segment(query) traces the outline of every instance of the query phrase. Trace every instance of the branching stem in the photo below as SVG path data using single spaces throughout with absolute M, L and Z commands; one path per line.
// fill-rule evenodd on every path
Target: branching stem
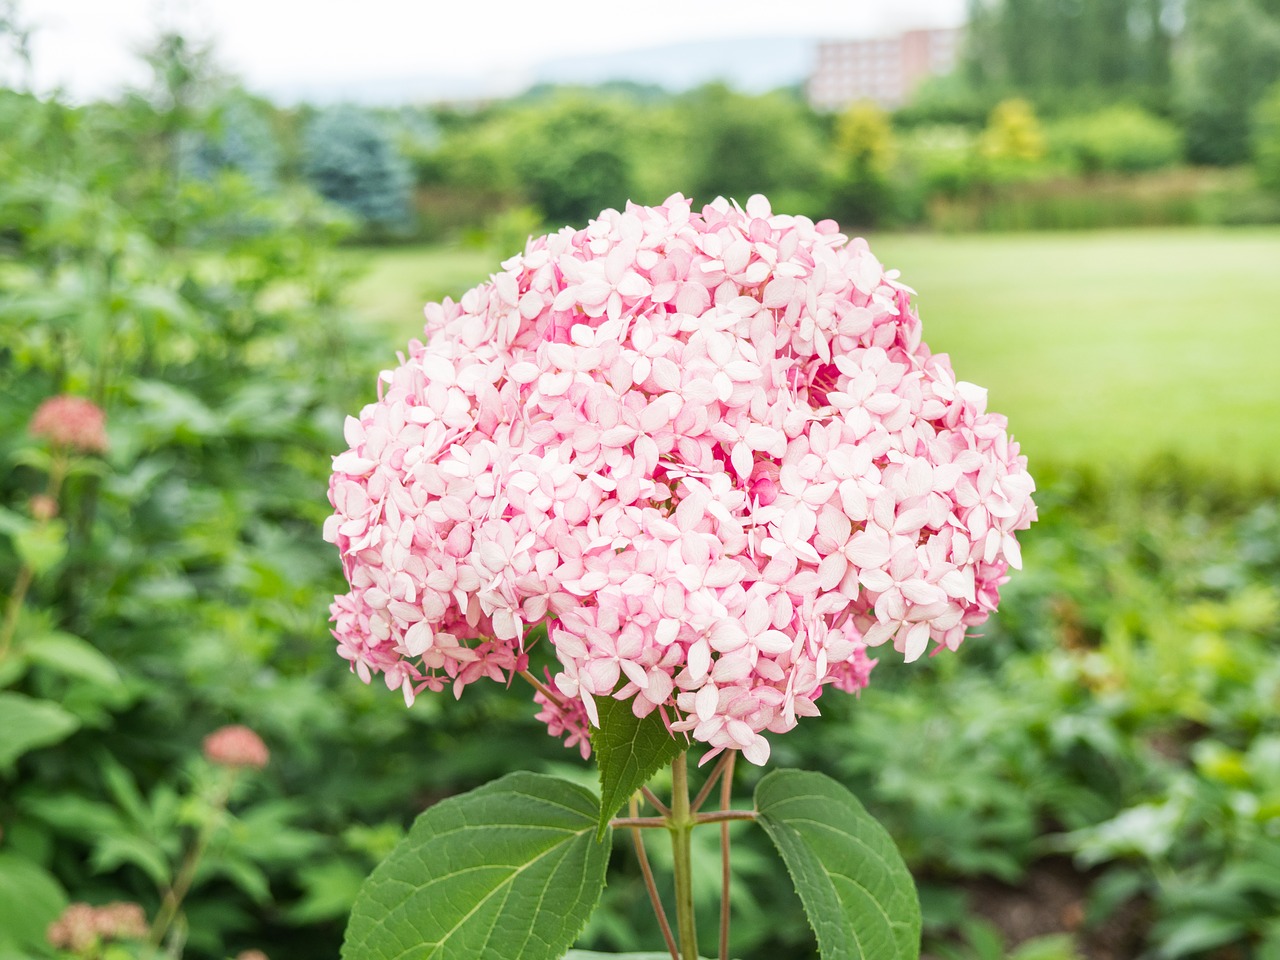
M 717 781 L 721 776 L 734 755 L 734 751 L 726 751 L 713 768 L 707 779 L 691 804 L 691 811 L 695 813 L 700 809 L 714 788 Z
M 722 887 L 721 896 L 720 937 L 720 949 L 719 960 L 729 960 L 730 906 L 729 900 L 731 876 L 729 820 L 725 819 L 721 824 Z M 735 751 L 728 751 L 721 775 L 721 813 L 728 814 L 731 800 Z
M 690 810 L 686 753 L 681 752 L 672 763 L 672 812 L 667 822 L 672 838 L 676 916 L 682 960 L 698 960 L 699 956 L 694 909 L 691 860 L 691 831 L 695 821 Z
M 521 670 L 517 674 L 532 686 L 552 703 L 559 705 L 563 705 L 563 697 L 553 691 L 535 677 L 527 670 Z
M 671 812 L 670 808 L 665 804 L 646 786 L 642 786 L 641 791 L 648 803 L 654 807 L 662 817 L 669 817 Z
M 16 630 L 19 615 L 34 578 L 34 570 L 27 562 L 23 561 L 14 582 L 7 604 L 3 621 L 0 625 L 0 662 L 4 661 L 9 655 Z M 58 452 L 53 459 L 44 495 L 56 503 L 69 467 L 69 460 Z M 49 522 L 47 518 L 41 518 L 37 520 L 38 529 L 43 529 Z
M 161 905 L 150 930 L 149 943 L 159 949 L 178 915 L 179 910 L 194 881 L 198 867 L 206 852 L 215 831 L 225 813 L 236 774 L 235 768 L 229 768 L 225 771 L 223 780 L 214 793 L 207 818 L 201 825 L 195 839 L 187 851 L 173 882 L 164 892 Z
M 639 828 L 633 828 L 631 832 L 637 856 L 647 891 L 668 950 L 673 960 L 680 960 L 678 948 L 659 895 L 652 870 Z M 634 795 L 630 802 L 630 812 L 634 818 L 638 812 L 638 803 Z

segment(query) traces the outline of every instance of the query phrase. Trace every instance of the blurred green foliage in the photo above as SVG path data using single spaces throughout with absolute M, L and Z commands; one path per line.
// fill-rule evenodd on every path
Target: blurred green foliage
M 325 109 L 313 115 L 305 127 L 302 163 L 305 178 L 322 196 L 351 212 L 367 229 L 385 232 L 404 231 L 409 225 L 411 175 L 408 163 L 377 116 L 352 104 Z
M 830 214 L 842 224 L 859 227 L 873 226 L 892 216 L 894 199 L 890 179 L 896 158 L 896 143 L 890 119 L 886 112 L 871 102 L 860 102 L 852 105 L 836 119 L 834 149 L 835 176 L 831 194 Z
M 278 958 L 334 955 L 357 884 L 427 800 L 506 769 L 514 738 L 529 759 L 560 753 L 551 738 L 515 733 L 534 727 L 530 712 L 482 694 L 436 725 L 441 702 L 414 712 L 351 679 L 325 641 L 325 606 L 342 581 L 335 556 L 319 539 L 329 456 L 340 442 L 342 420 L 371 390 L 379 349 L 345 320 L 339 298 L 347 273 L 332 252 L 348 220 L 301 187 L 267 193 L 237 171 L 189 178 L 180 165 L 142 163 L 141 156 L 178 156 L 173 97 L 74 108 L 3 90 L 0 100 L 0 426 L 0 586 L 13 631 L 0 646 L 0 892 L 0 954 L 49 956 L 44 930 L 66 901 L 137 901 L 152 918 L 199 829 L 200 740 L 219 725 L 242 720 L 257 729 L 274 753 L 267 772 L 250 777 L 213 833 L 177 927 L 187 957 L 223 957 L 254 946 Z M 110 448 L 104 458 L 79 457 L 61 487 L 57 518 L 41 521 L 31 499 L 45 490 L 53 460 L 26 425 L 40 401 L 62 392 L 88 397 L 107 411 Z M 522 717 L 479 751 L 460 747 L 457 733 L 490 714 Z M 192 109 L 182 133 L 202 133 L 202 113 Z
M 168 953 L 207 960 L 259 948 L 276 960 L 334 956 L 358 884 L 426 804 L 520 766 L 593 783 L 593 772 L 547 736 L 523 692 L 473 688 L 461 702 L 431 695 L 406 711 L 396 693 L 358 683 L 331 650 L 323 611 L 342 581 L 335 555 L 319 538 L 330 455 L 340 449 L 342 418 L 372 396 L 375 372 L 393 350 L 347 316 L 348 270 L 334 248 L 357 223 L 302 184 L 309 111 L 281 111 L 235 92 L 199 46 L 168 36 L 152 47 L 153 86 L 118 102 L 75 107 L 0 90 L 0 582 L 12 633 L 0 650 L 0 957 L 56 957 L 45 931 L 68 902 L 137 901 L 153 919 L 199 838 L 208 842 Z M 1108 472 L 1061 457 L 1055 466 L 1033 459 L 1043 520 L 1026 537 L 1025 570 L 1007 586 L 1001 615 L 957 654 L 905 668 L 887 651 L 863 698 L 823 697 L 824 715 L 775 740 L 775 764 L 826 771 L 852 786 L 900 842 L 924 888 L 928 949 L 939 958 L 1068 960 L 1118 939 L 1125 957 L 1276 956 L 1280 948 L 1280 516 L 1273 474 L 1172 463 Z M 614 190 L 657 201 L 665 191 L 770 192 L 780 209 L 820 212 L 854 162 L 893 191 L 892 218 L 933 217 L 931 201 L 986 195 L 993 209 L 1055 182 L 1059 165 L 1095 163 L 1054 153 L 1056 130 L 1105 140 L 1101 171 L 1148 163 L 1163 132 L 1122 149 L 1095 132 L 1121 114 L 1045 109 L 1048 153 L 1026 181 L 1002 183 L 984 160 L 983 125 L 996 99 L 972 86 L 917 122 L 838 129 L 786 94 L 755 98 L 714 86 L 685 96 L 600 101 L 556 94 L 472 113 L 382 116 L 384 141 L 411 158 L 420 192 L 446 188 L 462 197 L 453 225 L 479 224 L 506 249 L 557 210 L 567 218 L 621 201 Z M 812 957 L 812 936 L 796 910 L 774 911 L 793 894 L 762 834 L 735 824 L 735 956 Z M 78 457 L 61 485 L 57 517 L 41 519 L 32 499 L 45 490 L 54 460 L 26 427 L 40 401 L 62 392 L 89 397 L 107 410 L 110 447 L 104 457 Z M 583 946 L 628 951 L 660 943 L 629 846 L 623 844 Z M 272 749 L 267 769 L 241 777 L 224 810 L 209 800 L 217 774 L 199 754 L 203 736 L 232 721 L 252 725 Z M 992 904 L 994 891 L 1013 899 L 1052 872 L 1074 908 L 1020 934 Z M 694 834 L 700 912 L 712 914 L 720 885 L 714 831 Z M 1258 109 L 1254 155 L 1265 178 L 1270 106 Z M 943 256 L 989 288 L 982 271 L 948 247 Z M 155 956 L 138 943 L 113 947 L 112 960 Z M 4 20 L 0 39 L 23 50 L 21 31 Z M 655 870 L 669 876 L 669 852 L 654 846 Z M 742 794 L 760 774 L 739 768 Z M 408 290 L 415 301 L 452 291 Z
M 1088 114 L 1065 118 L 1052 125 L 1047 132 L 1050 152 L 1061 156 L 1074 171 L 1087 175 L 1109 172 L 1118 173 L 1135 173 L 1173 166 L 1181 160 L 1183 148 L 1180 131 L 1171 123 L 1137 107 L 1119 104 Z
M 1249 135 L 1251 114 L 1269 85 L 1280 79 L 1280 7 L 1272 0 L 1188 0 L 1186 7 L 1187 30 L 1180 62 L 1177 109 L 1186 126 L 1187 154 L 1191 162 L 1222 165 L 1245 162 L 1249 156 Z
M 1280 195 L 1280 80 L 1269 89 L 1269 91 L 1256 108 L 1254 120 L 1252 149 L 1259 182 L 1264 188 L 1276 195 Z

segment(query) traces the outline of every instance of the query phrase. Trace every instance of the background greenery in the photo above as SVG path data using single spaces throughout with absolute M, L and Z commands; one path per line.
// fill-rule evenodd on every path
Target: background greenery
M 1279 13 L 1271 0 L 1189 3 L 1183 32 L 1165 35 L 1162 3 L 1133 0 L 1113 50 L 1073 81 L 1069 62 L 1030 78 L 1009 58 L 1057 16 L 1107 29 L 1109 4 L 1008 0 L 976 10 L 974 51 L 992 45 L 990 76 L 970 66 L 892 116 L 863 106 L 842 117 L 816 116 L 789 90 L 755 98 L 716 85 L 677 96 L 622 85 L 595 91 L 534 90 L 520 100 L 471 111 L 278 108 L 219 80 L 207 48 L 171 35 L 152 46 L 153 85 L 115 102 L 74 106 L 3 90 L 0 104 L 0 591 L 32 576 L 0 674 L 0 958 L 52 957 L 44 930 L 68 901 L 135 901 L 153 918 L 197 836 L 209 841 L 169 954 L 220 960 L 254 948 L 277 960 L 335 956 L 357 885 L 425 806 L 517 767 L 592 782 L 591 768 L 545 734 L 524 694 L 495 687 L 403 705 L 397 693 L 359 683 L 332 652 L 325 607 L 342 582 L 335 554 L 319 537 L 330 456 L 341 448 L 341 419 L 372 397 L 375 373 L 420 326 L 421 302 L 465 290 L 536 231 L 625 200 L 768 191 L 779 210 L 846 216 L 855 204 L 877 254 L 916 288 L 929 339 L 1010 418 L 1040 484 L 1041 513 L 997 619 L 960 652 L 906 668 L 886 654 L 863 698 L 823 697 L 823 714 L 775 743 L 776 765 L 823 770 L 853 788 L 902 845 L 924 893 L 927 953 L 939 958 L 1280 957 L 1280 514 L 1276 502 L 1280 392 L 1273 386 L 1280 235 L 1274 227 L 1169 229 L 1170 223 L 1265 221 L 1275 215 L 1276 97 L 1267 44 Z M 813 938 L 762 835 L 736 826 L 736 956 L 812 956 Z M 26 424 L 41 400 L 64 391 L 90 397 L 108 411 L 109 452 L 81 460 L 63 488 L 58 519 L 42 523 L 30 507 L 52 464 Z M 621 951 L 660 944 L 625 844 L 582 946 Z M 225 815 L 210 800 L 216 774 L 199 755 L 203 736 L 232 721 L 253 726 L 273 752 L 265 771 L 242 774 Z M 1008 228 L 1145 224 L 1164 228 L 1086 233 L 900 233 L 889 226 Z M 710 916 L 719 881 L 714 836 L 697 833 L 700 906 Z M 1204 154 L 1214 123 L 1240 132 L 1235 153 Z M 1202 83 L 1234 96 L 1229 117 L 1191 96 Z M 22 53 L 17 15 L 3 7 L 0 40 Z M 139 944 L 81 956 L 155 956 Z M 1234 62 L 1241 29 L 1258 59 Z M 760 773 L 739 770 L 744 797 Z

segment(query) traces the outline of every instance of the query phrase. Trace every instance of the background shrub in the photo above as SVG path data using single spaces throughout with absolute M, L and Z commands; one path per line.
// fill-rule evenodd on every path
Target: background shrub
M 1118 105 L 1092 113 L 1063 119 L 1051 125 L 1047 133 L 1050 152 L 1064 159 L 1074 171 L 1087 175 L 1103 172 L 1132 173 L 1169 167 L 1177 163 L 1182 155 L 1181 135 L 1176 126 L 1137 107 Z

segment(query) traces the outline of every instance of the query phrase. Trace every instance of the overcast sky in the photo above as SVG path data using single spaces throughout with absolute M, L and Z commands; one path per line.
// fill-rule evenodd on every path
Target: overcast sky
M 517 76 L 531 66 L 582 52 L 605 53 L 695 40 L 765 36 L 832 37 L 870 36 L 916 26 L 951 26 L 962 22 L 966 0 L 642 0 L 638 3 L 603 0 L 157 0 L 17 0 L 21 19 L 36 28 L 33 46 L 36 88 L 46 90 L 59 86 L 78 99 L 111 94 L 144 78 L 133 53 L 163 21 L 214 39 L 219 61 L 260 93 L 311 83 L 425 75 L 479 76 L 497 73 Z

